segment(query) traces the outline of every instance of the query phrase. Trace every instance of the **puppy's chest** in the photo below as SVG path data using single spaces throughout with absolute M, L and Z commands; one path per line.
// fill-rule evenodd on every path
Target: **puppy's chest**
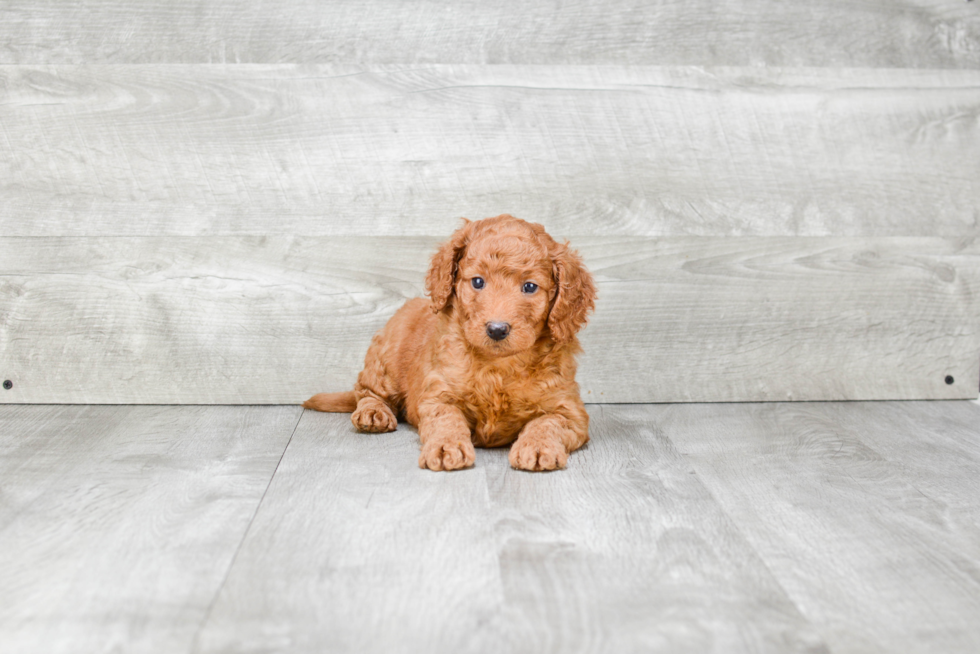
M 457 391 L 462 400 L 464 412 L 473 424 L 473 440 L 477 446 L 492 447 L 505 445 L 513 441 L 526 423 L 542 413 L 539 385 L 530 377 L 484 370 L 469 374 Z

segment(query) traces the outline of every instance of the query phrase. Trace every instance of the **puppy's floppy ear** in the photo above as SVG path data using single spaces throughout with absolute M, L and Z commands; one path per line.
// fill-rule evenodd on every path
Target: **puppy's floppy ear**
M 459 261 L 462 257 L 473 222 L 463 218 L 464 224 L 454 232 L 448 241 L 442 244 L 437 252 L 433 255 L 425 282 L 426 293 L 430 296 L 434 311 L 438 312 L 444 310 L 448 305 L 454 290 Z
M 564 245 L 555 243 L 550 253 L 553 263 L 553 273 L 556 283 L 556 292 L 548 319 L 547 324 L 555 341 L 560 344 L 570 341 L 586 322 L 588 313 L 594 310 L 594 305 L 597 293 L 592 275 L 586 270 L 578 253 L 569 249 L 567 241 Z

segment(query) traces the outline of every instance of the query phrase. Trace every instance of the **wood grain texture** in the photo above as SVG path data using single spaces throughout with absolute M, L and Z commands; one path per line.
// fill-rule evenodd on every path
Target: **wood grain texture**
M 0 611 L 0 630 L 4 652 L 187 652 L 225 576 L 299 417 L 295 407 L 70 407 L 0 407 Z
M 976 481 L 980 466 L 978 405 L 965 403 L 882 404 L 834 403 L 826 404 L 650 407 L 647 414 L 665 432 L 755 549 L 806 618 L 810 620 L 834 652 L 971 652 L 980 647 L 980 630 L 974 617 L 980 613 L 980 542 L 977 524 Z
M 510 470 L 504 450 L 479 450 L 475 469 L 439 475 L 416 468 L 418 445 L 414 429 L 403 426 L 394 434 L 357 435 L 345 416 L 306 413 L 302 419 L 197 644 L 199 652 L 337 652 L 443 651 L 447 652 L 822 651 L 820 637 L 804 619 L 664 436 L 635 421 L 629 409 L 618 408 L 612 420 L 594 406 L 596 433 L 587 450 L 572 455 L 567 472 L 531 475 Z
M 196 652 L 318 652 L 465 651 L 481 621 L 500 603 L 500 580 L 484 470 L 473 469 L 439 475 L 417 468 L 419 442 L 413 429 L 403 426 L 397 433 L 368 435 L 355 432 L 348 415 L 306 413 L 300 422 L 230 574 L 196 643 Z
M 544 652 L 826 652 L 822 636 L 806 621 L 745 540 L 664 433 L 641 406 L 591 406 L 590 441 L 586 449 L 571 455 L 567 470 L 547 475 L 518 473 L 509 468 L 505 450 L 478 451 L 477 465 L 487 469 L 505 601 L 498 614 L 487 620 L 479 636 L 483 651 Z
M 976 289 L 980 279 L 980 255 L 975 244 L 929 239 L 769 238 L 687 238 L 621 241 L 613 238 L 597 247 L 583 246 L 586 261 L 599 276 L 600 305 L 583 340 L 586 350 L 579 373 L 588 402 L 655 402 L 914 399 L 973 398 L 980 388 L 980 338 Z
M 901 476 L 914 481 L 915 487 L 949 509 L 947 518 L 961 521 L 959 528 L 970 534 L 973 544 L 980 544 L 980 509 L 972 499 L 980 496 L 980 429 L 977 425 L 978 401 L 972 402 L 902 403 L 886 409 L 876 404 L 861 404 L 828 415 L 858 434 L 866 445 L 899 468 Z M 863 426 L 873 422 L 878 426 L 874 430 Z
M 371 337 L 406 299 L 422 294 L 422 279 L 436 240 L 420 238 L 287 237 L 127 238 L 0 238 L 0 335 L 1 377 L 13 381 L 13 389 L 0 392 L 0 402 L 131 403 L 298 403 L 314 392 L 351 388 Z M 976 320 L 980 259 L 973 244 L 933 238 L 723 238 L 679 237 L 660 239 L 596 238 L 576 243 L 599 284 L 597 312 L 582 337 L 585 350 L 578 376 L 586 402 L 633 402 L 954 398 L 976 398 L 980 381 L 980 339 Z
M 0 63 L 397 63 L 703 64 L 954 68 L 980 65 L 980 10 L 968 3 L 939 0 L 876 0 L 859 3 L 831 0 L 801 4 L 764 0 L 675 0 L 653 3 L 630 0 L 566 3 L 554 0 L 539 3 L 462 1 L 393 3 L 378 1 L 246 3 L 222 0 L 202 4 L 191 0 L 132 2 L 117 0 L 88 0 L 72 2 L 12 0 L 0 6 Z
M 68 236 L 273 234 L 336 235 L 445 235 L 456 216 L 478 218 L 506 212 L 540 222 L 565 235 L 974 236 L 980 233 L 980 157 L 980 73 L 976 70 L 775 69 L 594 66 L 295 66 L 108 65 L 0 68 L 0 234 Z
M 975 652 L 980 644 L 980 500 L 980 402 L 948 402 L 590 405 L 592 441 L 560 473 L 532 474 L 510 470 L 505 449 L 477 451 L 476 468 L 446 475 L 417 469 L 418 435 L 407 425 L 385 435 L 355 434 L 347 416 L 300 411 L 295 407 L 0 407 L 0 626 L 5 652 L 305 652 L 378 651 L 529 652 Z

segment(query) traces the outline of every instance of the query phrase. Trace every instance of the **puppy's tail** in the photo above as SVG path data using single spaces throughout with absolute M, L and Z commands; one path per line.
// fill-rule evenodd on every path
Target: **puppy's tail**
M 302 404 L 303 408 L 326 412 L 352 413 L 356 408 L 357 404 L 354 392 L 351 391 L 335 393 L 320 393 L 313 396 Z

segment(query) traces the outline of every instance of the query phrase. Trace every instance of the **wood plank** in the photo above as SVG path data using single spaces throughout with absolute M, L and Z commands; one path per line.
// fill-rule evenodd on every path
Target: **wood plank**
M 8 308 L 0 317 L 0 378 L 12 380 L 13 389 L 0 391 L 0 402 L 135 403 L 298 403 L 315 392 L 352 387 L 371 337 L 406 299 L 419 294 L 434 238 L 293 237 L 0 238 L 0 301 Z M 578 377 L 587 402 L 635 402 L 952 398 L 974 398 L 980 386 L 980 336 L 976 319 L 980 264 L 974 244 L 935 238 L 606 238 L 577 242 L 601 289 L 596 315 L 582 336 L 585 351 Z
M 714 68 L 594 66 L 288 66 L 107 66 L 0 67 L 0 234 L 67 236 L 272 234 L 339 235 L 444 235 L 457 215 L 477 218 L 506 212 L 541 222 L 564 235 L 635 235 L 976 236 L 980 228 L 975 199 L 980 195 L 979 71 Z
M 737 524 L 731 522 L 643 406 L 590 406 L 592 438 L 586 449 L 571 455 L 567 470 L 549 475 L 517 473 L 508 467 L 506 449 L 478 453 L 477 465 L 486 464 L 495 519 L 505 601 L 499 613 L 487 620 L 478 640 L 488 644 L 482 651 L 549 652 L 588 651 L 617 652 L 656 651 L 685 652 L 766 652 L 825 651 L 821 637 L 799 612 L 741 534 Z
M 858 3 L 834 0 L 799 5 L 769 0 L 731 0 L 721 5 L 705 0 L 672 1 L 652 3 L 630 0 L 579 3 L 455 2 L 451 4 L 415 2 L 351 1 L 323 3 L 307 0 L 243 5 L 229 0 L 214 0 L 204 5 L 189 0 L 133 2 L 117 0 L 87 0 L 66 5 L 55 0 L 11 0 L 0 7 L 0 64 L 27 63 L 398 63 L 701 64 L 955 68 L 980 65 L 978 11 L 970 3 L 935 0 L 874 0 Z
M 320 652 L 463 651 L 484 617 L 500 603 L 500 583 L 484 469 L 478 468 L 439 475 L 417 467 L 419 444 L 414 430 L 406 426 L 391 434 L 357 434 L 346 415 L 305 413 L 194 649 L 198 652 Z
M 293 237 L 45 239 L 0 239 L 0 293 L 10 309 L 1 316 L 0 339 L 4 372 L 14 385 L 0 396 L 4 401 L 38 402 L 45 395 L 51 402 L 297 404 L 324 385 L 352 388 L 371 337 L 406 299 L 419 291 L 433 240 L 381 241 Z
M 612 239 L 595 248 L 583 247 L 587 262 L 598 273 L 601 303 L 583 341 L 586 348 L 579 374 L 588 401 L 645 402 L 919 399 L 976 398 L 980 384 L 980 337 L 975 289 L 980 282 L 980 256 L 975 245 L 932 239 L 773 238 L 687 238 L 623 241 Z
M 832 413 L 834 419 L 851 431 L 860 435 L 862 442 L 900 469 L 901 475 L 932 500 L 949 508 L 947 519 L 967 518 L 959 528 L 973 532 L 972 543 L 980 543 L 980 464 L 980 430 L 978 418 L 980 406 L 975 402 L 958 402 L 901 403 L 886 407 L 871 403 L 864 403 Z M 876 424 L 876 429 L 866 429 L 868 423 Z
M 973 403 L 905 404 L 828 403 L 651 407 L 648 414 L 670 438 L 755 549 L 805 617 L 812 622 L 833 652 L 974 652 L 980 647 L 980 548 L 976 480 L 980 467 L 978 441 L 979 407 Z
M 450 651 L 456 652 L 635 651 L 656 647 L 677 651 L 820 651 L 821 641 L 664 436 L 637 420 L 634 408 L 592 408 L 596 436 L 586 450 L 572 456 L 567 472 L 531 475 L 510 470 L 504 450 L 479 450 L 475 469 L 438 475 L 416 468 L 418 445 L 414 430 L 404 426 L 391 435 L 356 434 L 345 416 L 308 413 L 303 418 L 197 644 L 199 652 Z
M 4 651 L 30 653 L 116 651 L 139 652 L 187 652 L 226 573 L 297 422 L 299 410 L 293 407 L 7 407 L 0 407 L 0 613 Z

